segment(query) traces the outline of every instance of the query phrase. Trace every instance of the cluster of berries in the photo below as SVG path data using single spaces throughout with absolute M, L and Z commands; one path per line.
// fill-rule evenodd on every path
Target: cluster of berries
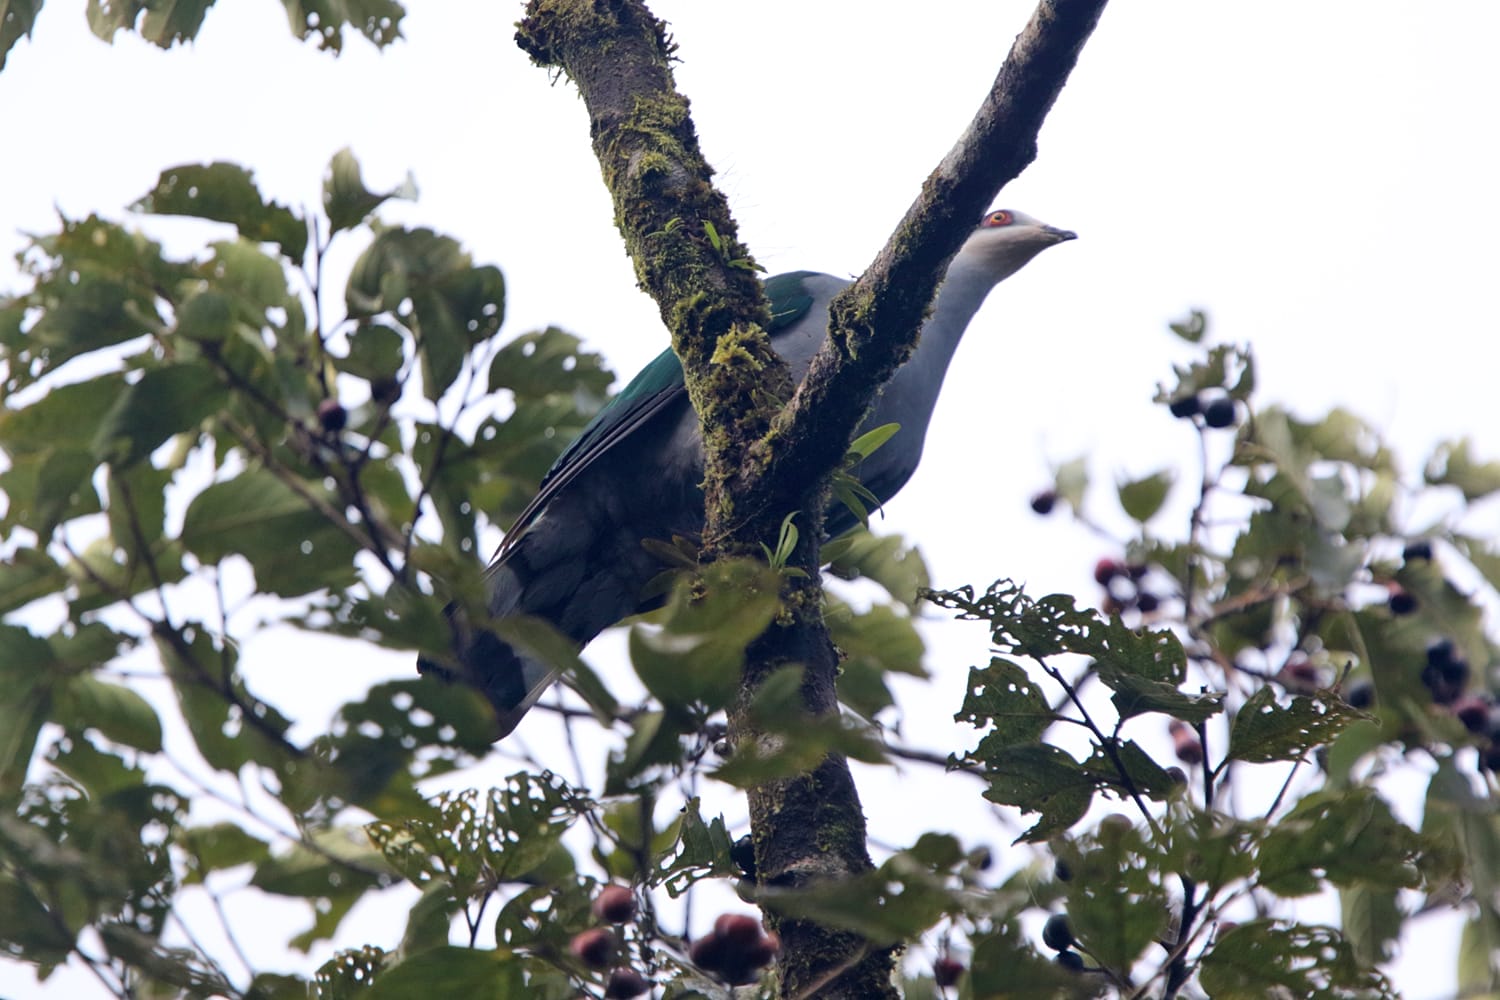
M 1161 599 L 1145 587 L 1144 580 L 1149 570 L 1145 564 L 1123 563 L 1115 559 L 1106 557 L 1097 562 L 1094 571 L 1094 579 L 1105 591 L 1105 597 L 1100 609 L 1107 615 L 1117 615 L 1128 609 L 1136 609 L 1144 615 L 1152 614 L 1160 607 Z

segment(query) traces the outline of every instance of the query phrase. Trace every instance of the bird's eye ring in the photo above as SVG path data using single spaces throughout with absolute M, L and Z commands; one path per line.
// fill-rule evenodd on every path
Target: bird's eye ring
M 991 213 L 987 218 L 986 222 L 989 226 L 996 227 L 1008 226 L 1014 221 L 1012 213 L 1005 210 L 1000 210 Z

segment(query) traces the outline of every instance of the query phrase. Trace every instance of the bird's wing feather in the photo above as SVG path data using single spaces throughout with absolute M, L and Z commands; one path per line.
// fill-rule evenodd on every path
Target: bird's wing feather
M 658 413 L 687 392 L 680 360 L 669 348 L 659 355 L 636 375 L 626 387 L 605 405 L 574 441 L 561 453 L 540 484 L 536 495 L 515 521 L 496 555 L 497 561 L 557 493 L 574 480 L 600 456 L 628 437 Z M 765 326 L 769 335 L 795 324 L 807 313 L 815 299 L 802 282 L 816 272 L 799 271 L 773 276 L 763 283 L 770 306 L 771 318 Z

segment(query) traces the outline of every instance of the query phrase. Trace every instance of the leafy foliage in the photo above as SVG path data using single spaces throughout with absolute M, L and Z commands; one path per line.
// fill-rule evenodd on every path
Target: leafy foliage
M 1482 611 L 1500 585 L 1500 552 L 1473 515 L 1500 494 L 1500 470 L 1461 441 L 1438 446 L 1413 483 L 1371 427 L 1344 410 L 1311 420 L 1258 400 L 1250 349 L 1213 343 L 1201 312 L 1172 327 L 1195 354 L 1157 394 L 1205 459 L 1193 490 L 1182 468 L 1115 483 L 1107 517 L 1093 508 L 1085 459 L 1059 465 L 1053 491 L 1092 532 L 1124 525 L 1098 571 L 1098 609 L 1077 595 L 1032 596 L 1011 581 L 937 592 L 908 544 L 860 529 L 824 547 L 829 579 L 875 583 L 826 595 L 825 617 L 844 656 L 840 715 L 806 713 L 798 664 L 775 671 L 743 707 L 764 739 L 729 746 L 719 715 L 738 697 L 747 650 L 781 616 L 795 514 L 765 561 L 699 564 L 695 539 L 643 540 L 662 561 L 661 609 L 630 625 L 629 655 L 646 702 L 637 708 L 550 628 L 521 618 L 496 625 L 507 640 L 550 662 L 591 711 L 566 713 L 572 753 L 604 776 L 597 791 L 537 763 L 484 788 L 460 785 L 491 746 L 493 711 L 474 691 L 426 678 L 367 684 L 312 733 L 258 689 L 246 641 L 271 624 L 346 650 L 445 651 L 444 601 L 481 602 L 483 543 L 524 509 L 537 480 L 605 402 L 613 376 L 577 337 L 557 329 L 504 335 L 505 280 L 447 235 L 381 223 L 381 205 L 412 190 L 371 191 L 348 150 L 329 166 L 317 221 L 262 196 L 250 171 L 228 164 L 172 167 L 137 205 L 137 224 L 65 219 L 21 256 L 31 287 L 0 302 L 1 470 L 0 635 L 0 942 L 44 978 L 65 963 L 82 964 L 118 996 L 601 996 L 621 971 L 644 970 L 673 997 L 712 996 L 769 966 L 775 942 L 750 920 L 763 960 L 710 961 L 676 903 L 729 880 L 774 923 L 809 919 L 883 948 L 932 946 L 949 965 L 908 971 L 911 997 L 962 987 L 970 996 L 1393 996 L 1381 967 L 1415 913 L 1462 899 L 1469 911 L 1457 976 L 1469 993 L 1500 990 L 1500 826 L 1493 793 L 1500 743 L 1488 706 L 1495 648 Z M 878 765 L 947 763 L 954 783 L 977 779 L 1004 824 L 1028 816 L 1004 862 L 936 826 L 862 874 L 800 886 L 756 883 L 726 795 L 812 770 L 830 753 Z M 915 616 L 925 602 L 987 625 L 991 648 L 951 711 L 977 735 L 948 757 L 904 746 L 895 675 L 927 677 Z M 319 953 L 296 974 L 248 969 L 181 931 L 185 913 L 239 891 L 295 901 L 305 920 L 284 930 L 288 950 Z M 382 899 L 403 931 L 399 945 L 343 947 L 350 910 L 398 885 Z M 195 257 L 173 257 L 146 235 L 162 213 L 211 222 L 214 239 Z M 395 28 L 397 7 L 291 10 L 308 31 L 358 21 L 380 38 Z M 852 471 L 880 435 L 856 443 L 832 493 L 864 521 L 870 511 Z M 1392 771 L 1426 783 L 1421 827 L 1409 826 L 1384 779 Z M 332 240 L 361 249 L 341 296 L 318 284 Z M 140 31 L 189 38 L 206 8 L 146 13 Z M 1337 893 L 1342 927 L 1299 924 L 1295 900 Z M 631 913 L 618 921 L 600 907 L 608 882 Z M 111 8 L 105 26 L 134 26 L 141 9 Z M 1032 940 L 1045 914 L 1068 933 Z

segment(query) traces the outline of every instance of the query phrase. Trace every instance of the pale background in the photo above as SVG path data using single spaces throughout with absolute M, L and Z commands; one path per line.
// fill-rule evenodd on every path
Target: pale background
M 1108 548 L 1059 516 L 1039 522 L 1025 504 L 1055 463 L 1091 452 L 1101 507 L 1111 480 L 1172 465 L 1194 475 L 1192 435 L 1149 403 L 1153 388 L 1187 352 L 1164 329 L 1193 305 L 1209 310 L 1216 339 L 1252 342 L 1259 358 L 1263 401 L 1282 400 L 1309 416 L 1341 403 L 1369 418 L 1396 447 L 1412 477 L 1436 440 L 1470 434 L 1481 457 L 1500 457 L 1492 387 L 1500 361 L 1500 193 L 1498 6 L 1488 1 L 1220 4 L 1159 0 L 1110 8 L 1041 134 L 1039 159 L 997 202 L 1080 232 L 1080 241 L 1049 251 L 992 297 L 957 356 L 917 479 L 889 508 L 883 528 L 919 537 L 939 587 L 1017 577 L 1033 592 L 1092 593 L 1091 566 Z M 55 229 L 55 214 L 120 216 L 167 165 L 227 159 L 253 168 L 265 194 L 298 207 L 318 204 L 321 172 L 335 150 L 351 145 L 376 189 L 415 174 L 421 200 L 389 207 L 385 217 L 448 232 L 507 275 L 509 335 L 553 323 L 578 333 L 628 375 L 666 345 L 653 303 L 636 290 L 587 141 L 585 112 L 573 89 L 529 65 L 510 40 L 519 4 L 416 3 L 401 44 L 382 55 L 354 37 L 338 61 L 290 40 L 278 4 L 225 0 L 194 45 L 164 55 L 128 35 L 111 49 L 87 34 L 81 4 L 53 0 L 0 76 L 7 154 L 0 200 L 0 286 L 14 287 L 19 232 Z M 681 47 L 677 75 L 748 244 L 770 272 L 801 268 L 858 274 L 972 113 L 1032 6 L 1021 2 L 819 3 L 797 0 L 742 5 L 658 1 Z M 406 661 L 278 633 L 250 643 L 244 664 L 251 687 L 299 718 L 300 735 L 317 733 L 337 706 L 374 680 L 406 675 Z M 965 817 L 940 790 L 975 791 L 911 770 L 900 783 L 861 772 L 872 833 L 897 846 L 938 822 L 970 841 L 1004 844 L 1015 835 L 982 809 Z M 988 655 L 980 629 L 929 627 L 931 684 L 902 687 L 908 737 L 929 748 L 960 745 L 949 723 L 967 667 Z M 1447 997 L 1457 922 L 1428 917 L 1393 968 L 1409 997 Z M 0 994 L 88 998 L 96 983 L 65 971 L 40 988 L 26 969 L 0 963 Z M 295 910 L 246 899 L 272 933 L 246 945 L 256 959 L 289 968 L 273 945 L 306 922 Z M 360 910 L 338 943 L 395 943 L 402 909 Z M 538 714 L 518 734 L 544 759 L 556 727 Z M 589 653 L 596 666 L 617 662 L 619 642 L 603 639 Z M 153 227 L 183 254 L 201 234 Z M 1474 530 L 1500 535 L 1493 506 Z

